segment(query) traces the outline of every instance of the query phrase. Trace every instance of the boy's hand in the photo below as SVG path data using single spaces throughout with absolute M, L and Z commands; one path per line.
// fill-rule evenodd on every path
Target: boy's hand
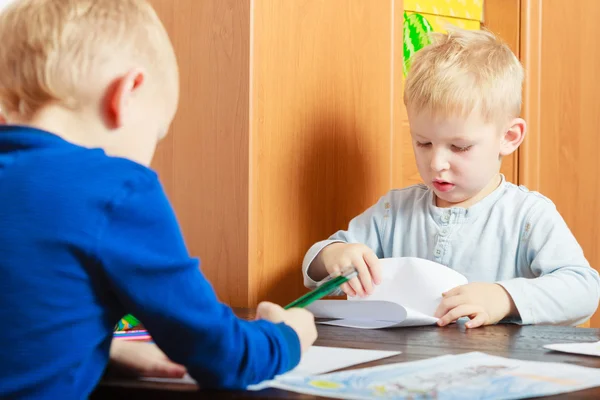
M 340 271 L 346 267 L 353 266 L 358 270 L 359 276 L 344 284 L 340 287 L 347 295 L 352 297 L 357 296 L 364 297 L 372 293 L 374 289 L 373 284 L 379 284 L 381 281 L 381 271 L 378 258 L 374 252 L 368 247 L 362 244 L 334 243 L 327 246 L 322 250 L 317 257 L 324 267 L 328 274 Z
M 134 375 L 148 377 L 175 378 L 180 378 L 184 376 L 187 369 L 183 366 L 175 363 L 168 358 L 155 344 L 122 340 L 113 340 L 110 349 L 110 360 L 117 368 Z
M 508 293 L 501 285 L 493 283 L 471 283 L 454 288 L 447 292 L 442 294 L 443 298 L 434 315 L 439 318 L 438 325 L 444 326 L 453 322 L 462 317 L 467 316 L 472 320 L 466 323 L 466 328 L 475 328 L 484 325 L 494 324 L 506 317 L 510 315 L 517 315 L 518 313 L 511 297 Z
M 304 352 L 314 343 L 317 338 L 317 332 L 313 314 L 304 309 L 296 308 L 285 310 L 278 305 L 268 302 L 262 302 L 258 305 L 256 319 L 263 319 L 274 323 L 278 323 L 282 322 L 291 327 L 297 333 L 300 343 L 302 352 Z

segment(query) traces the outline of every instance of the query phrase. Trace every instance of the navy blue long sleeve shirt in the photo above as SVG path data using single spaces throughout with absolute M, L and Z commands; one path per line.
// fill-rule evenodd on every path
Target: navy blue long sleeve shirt
M 287 371 L 299 363 L 300 347 L 297 335 L 289 326 L 262 321 L 246 321 L 236 318 L 230 308 L 218 301 L 211 286 L 201 273 L 197 261 L 189 256 L 174 214 L 155 173 L 151 170 L 129 160 L 107 156 L 102 150 L 76 146 L 50 133 L 28 127 L 0 126 L 0 320 L 3 324 L 0 335 L 0 397 L 37 398 L 86 398 L 98 383 L 107 365 L 114 324 L 126 313 L 132 313 L 142 321 L 159 347 L 173 360 L 186 366 L 189 372 L 201 385 L 226 388 L 241 388 Z

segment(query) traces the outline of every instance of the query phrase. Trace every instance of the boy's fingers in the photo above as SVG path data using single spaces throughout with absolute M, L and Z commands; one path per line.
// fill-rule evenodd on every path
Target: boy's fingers
M 371 294 L 373 290 L 370 271 L 363 259 L 360 257 L 353 261 L 352 265 L 356 268 L 359 274 L 359 280 L 362 286 L 362 288 L 365 294 Z
M 257 308 L 256 319 L 265 319 L 275 323 L 280 323 L 283 319 L 283 309 L 279 306 L 273 303 L 269 302 L 261 302 Z
M 356 296 L 356 292 L 352 289 L 348 283 L 344 283 L 341 287 L 342 291 L 351 297 L 355 297 Z
M 357 277 L 353 278 L 349 281 L 347 282 L 357 295 L 362 297 L 364 294 L 364 292 L 362 288 L 362 285 L 359 280 Z
M 438 322 L 438 326 L 444 326 L 462 317 L 474 315 L 483 311 L 482 307 L 476 305 L 470 304 L 462 304 L 446 313 Z
M 475 315 L 475 317 L 471 319 L 472 320 L 468 322 L 464 325 L 468 328 L 476 328 L 481 326 L 485 324 L 486 322 L 486 317 L 485 313 L 482 312 Z
M 168 367 L 168 371 L 169 377 L 176 378 L 181 378 L 185 375 L 187 371 L 185 367 L 181 365 L 177 364 L 171 361 Z
M 463 285 L 456 287 L 446 292 L 442 293 L 442 296 L 445 297 L 455 296 L 461 294 L 462 292 L 462 286 L 465 286 Z
M 457 296 L 445 297 L 440 303 L 434 315 L 434 316 L 439 318 L 443 316 L 453 309 L 457 307 L 462 304 L 466 303 L 465 296 Z
M 184 367 L 169 360 L 165 360 L 161 362 L 154 364 L 146 370 L 142 372 L 142 376 L 149 377 L 177 378 L 181 378 L 185 375 L 186 371 L 185 367 Z
M 340 288 L 347 296 L 354 297 L 356 296 L 356 291 L 352 289 L 348 283 L 345 283 L 340 286 Z M 328 269 L 329 275 L 336 273 L 341 271 L 339 264 L 336 264 L 329 268 Z M 349 261 L 346 265 L 347 265 L 351 264 L 350 263 Z
M 369 251 L 363 254 L 363 258 L 370 271 L 370 274 L 374 283 L 378 285 L 382 280 L 382 273 L 379 260 L 377 256 L 371 251 Z

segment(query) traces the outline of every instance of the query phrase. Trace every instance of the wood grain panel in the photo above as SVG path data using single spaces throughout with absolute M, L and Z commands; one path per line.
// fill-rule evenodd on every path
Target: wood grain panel
M 527 136 L 519 150 L 519 182 L 533 190 L 540 190 L 540 161 L 540 133 L 541 117 L 540 108 L 542 55 L 541 51 L 542 5 L 541 0 L 522 0 L 521 9 L 521 60 L 525 69 L 525 78 L 523 98 L 523 113 L 528 125 L 528 131 Z
M 302 258 L 311 245 L 346 226 L 350 219 L 371 205 L 390 188 L 391 119 L 392 17 L 393 5 L 390 0 L 299 0 L 295 1 L 255 0 L 253 4 L 253 18 L 251 150 L 250 241 L 250 294 L 256 294 L 251 303 L 267 298 L 283 304 L 304 292 L 300 270 Z
M 483 26 L 501 38 L 511 49 L 516 56 L 520 58 L 520 26 L 521 0 L 484 0 L 484 21 Z M 518 183 L 518 151 L 503 159 L 501 171 L 506 177 L 507 181 Z
M 600 50 L 595 42 L 600 30 L 596 16 L 600 14 L 600 2 L 593 0 L 583 0 L 576 2 L 553 0 L 540 1 L 524 0 L 526 30 L 523 45 L 529 55 L 528 64 L 528 78 L 532 83 L 528 90 L 527 116 L 533 121 L 533 139 L 524 154 L 526 167 L 523 171 L 523 183 L 540 192 L 552 199 L 581 245 L 592 266 L 598 269 L 600 265 L 600 160 L 598 156 L 600 141 L 597 131 L 600 124 L 600 103 L 597 96 L 600 78 L 597 72 L 600 68 Z M 591 321 L 592 327 L 600 326 L 600 313 L 596 312 Z
M 406 168 L 416 171 L 416 166 L 407 121 L 406 109 L 403 102 L 404 81 L 403 70 L 404 57 L 403 52 L 403 26 L 404 2 L 400 0 L 392 1 L 393 13 L 392 49 L 393 63 L 391 82 L 392 82 L 392 149 L 391 156 L 392 160 L 391 169 L 391 188 L 401 188 L 410 185 L 406 179 L 408 173 Z M 417 171 L 417 178 L 420 183 L 420 178 Z
M 191 255 L 201 257 L 201 269 L 214 286 L 220 298 L 229 304 L 243 306 L 248 305 L 248 180 L 249 158 L 249 65 L 250 5 L 248 1 L 226 0 L 150 0 L 168 30 L 174 46 L 180 67 L 181 93 L 179 109 L 168 137 L 160 146 L 153 165 L 157 170 L 177 213 Z

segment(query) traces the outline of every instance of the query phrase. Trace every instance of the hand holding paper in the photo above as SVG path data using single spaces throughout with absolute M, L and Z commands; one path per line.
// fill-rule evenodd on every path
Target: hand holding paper
M 345 267 L 352 266 L 356 268 L 359 274 L 358 278 L 354 278 L 340 287 L 342 291 L 351 297 L 357 296 L 364 297 L 371 294 L 374 290 L 374 286 L 381 282 L 381 270 L 378 258 L 370 248 L 362 244 L 355 243 L 351 244 L 347 243 L 333 243 L 323 249 L 315 259 L 310 267 L 310 273 L 313 279 L 320 280 L 331 274 L 341 271 Z
M 510 315 L 515 315 L 518 313 L 511 297 L 505 289 L 500 284 L 490 283 L 476 282 L 457 287 L 443 294 L 443 299 L 440 304 L 434 315 L 440 318 L 438 322 L 438 326 L 444 326 L 453 322 L 462 317 L 468 317 L 472 320 L 466 323 L 466 328 L 475 328 L 484 325 L 494 324 Z
M 442 299 L 442 293 L 468 283 L 467 279 L 459 273 L 438 263 L 422 259 L 405 257 L 399 258 L 379 259 L 383 278 L 381 284 L 376 286 L 372 294 L 365 298 L 351 298 L 347 301 L 333 300 L 322 300 L 314 303 L 307 308 L 318 318 L 332 318 L 337 320 L 322 323 L 333 325 L 371 329 L 391 327 L 428 325 L 436 323 L 438 319 L 434 314 Z

